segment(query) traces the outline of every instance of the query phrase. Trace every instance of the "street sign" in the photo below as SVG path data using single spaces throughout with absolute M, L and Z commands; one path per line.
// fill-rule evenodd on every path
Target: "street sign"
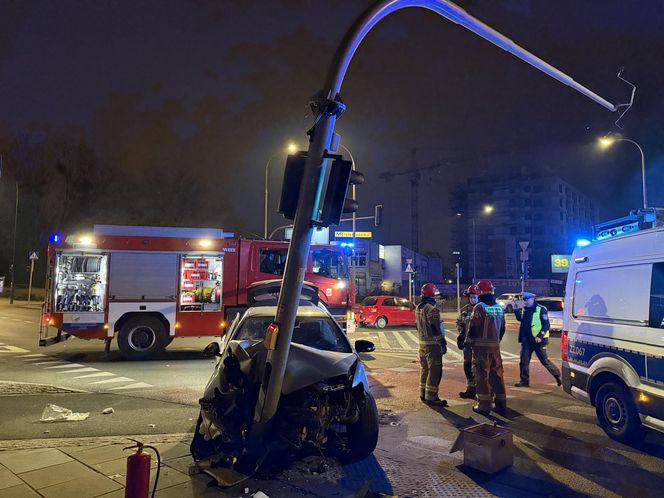
M 571 259 L 571 255 L 551 254 L 551 273 L 568 273 Z
M 519 244 L 521 248 L 521 249 L 524 253 L 527 249 L 529 245 L 529 241 L 520 241 Z
M 29 254 L 29 259 L 32 260 L 37 260 L 39 259 L 39 255 L 38 251 L 30 251 Z
M 404 271 L 407 273 L 414 273 L 414 270 L 411 263 L 407 263 L 406 267 Z
M 352 238 L 353 236 L 353 232 L 351 231 L 335 231 L 334 236 L 335 234 L 335 238 Z M 355 238 L 372 238 L 372 232 L 368 231 L 361 232 L 357 231 L 355 233 Z

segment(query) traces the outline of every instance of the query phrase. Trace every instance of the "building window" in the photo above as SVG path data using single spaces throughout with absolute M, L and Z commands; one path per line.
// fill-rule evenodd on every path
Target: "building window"
M 563 188 L 562 184 L 557 185 L 559 186 L 559 192 L 562 193 L 563 193 Z
M 367 256 L 366 251 L 358 251 L 353 257 L 352 259 L 355 266 L 366 266 L 367 264 Z
M 536 199 L 534 202 L 534 206 L 539 206 L 539 207 L 543 206 L 543 200 L 541 199 Z
M 531 187 L 528 185 L 529 186 L 524 186 L 523 190 L 525 191 L 523 192 L 529 192 L 531 191 Z

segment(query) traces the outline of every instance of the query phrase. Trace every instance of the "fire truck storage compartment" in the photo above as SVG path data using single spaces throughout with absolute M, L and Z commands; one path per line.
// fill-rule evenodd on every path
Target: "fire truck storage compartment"
M 180 311 L 221 311 L 223 273 L 223 258 L 220 254 L 216 256 L 200 255 L 183 256 L 181 268 L 181 280 Z
M 173 253 L 141 252 L 126 252 L 112 252 L 110 266 L 110 283 L 109 296 L 111 301 L 135 300 L 148 301 L 174 300 L 177 294 L 178 264 L 178 255 Z
M 107 256 L 102 254 L 70 253 L 58 253 L 56 259 L 55 292 L 55 312 L 103 312 L 106 298 L 107 278 Z

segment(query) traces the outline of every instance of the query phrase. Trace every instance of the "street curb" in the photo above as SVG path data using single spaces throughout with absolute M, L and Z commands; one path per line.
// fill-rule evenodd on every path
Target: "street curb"
M 180 442 L 189 444 L 193 436 L 193 433 L 175 433 L 173 434 L 151 434 L 131 435 L 92 437 L 70 438 L 45 438 L 21 440 L 4 440 L 0 441 L 0 451 L 26 450 L 31 449 L 72 447 L 83 446 L 100 446 L 116 444 L 126 444 L 131 443 L 130 439 L 135 439 L 140 441 L 145 444 L 173 443 Z

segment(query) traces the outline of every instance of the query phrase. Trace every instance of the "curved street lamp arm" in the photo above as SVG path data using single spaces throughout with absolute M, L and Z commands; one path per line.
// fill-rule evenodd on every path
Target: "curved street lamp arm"
M 326 80 L 325 90 L 331 92 L 326 96 L 332 100 L 340 91 L 345 74 L 355 52 L 366 35 L 378 22 L 391 13 L 405 8 L 418 7 L 430 10 L 467 29 L 566 85 L 574 89 L 603 106 L 611 111 L 616 111 L 617 107 L 579 83 L 566 74 L 531 53 L 511 40 L 469 14 L 465 10 L 446 0 L 381 0 L 368 8 L 352 26 L 345 36 L 335 55 Z

